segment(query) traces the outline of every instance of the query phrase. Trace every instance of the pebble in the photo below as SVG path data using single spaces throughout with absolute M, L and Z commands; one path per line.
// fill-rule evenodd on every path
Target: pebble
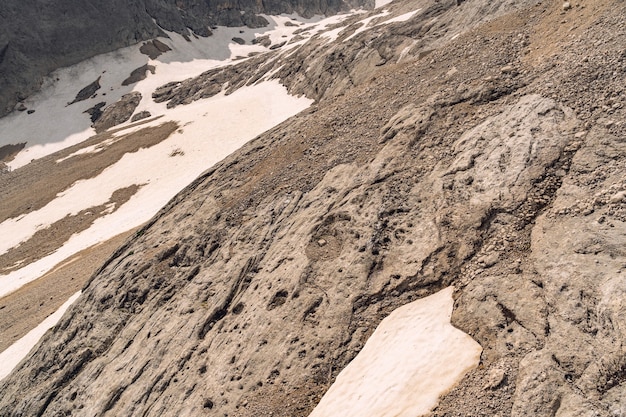
M 616 203 L 626 202 L 626 191 L 622 191 L 617 193 L 610 198 L 610 202 L 615 204 Z
M 452 67 L 446 74 L 447 77 L 451 77 L 458 73 L 458 69 L 456 67 Z
M 490 267 L 494 265 L 498 262 L 499 257 L 498 253 L 492 253 L 491 255 L 485 256 L 482 257 L 479 262 L 481 262 L 486 267 Z
M 323 247 L 324 246 L 328 243 L 327 242 L 325 239 L 319 239 L 317 242 L 319 246 Z
M 487 381 L 483 388 L 485 390 L 497 388 L 501 384 L 505 377 L 505 373 L 503 369 L 499 368 L 494 368 L 489 371 L 487 377 Z
M 571 3 L 569 2 L 564 2 L 562 6 L 562 9 L 566 11 L 571 9 Z

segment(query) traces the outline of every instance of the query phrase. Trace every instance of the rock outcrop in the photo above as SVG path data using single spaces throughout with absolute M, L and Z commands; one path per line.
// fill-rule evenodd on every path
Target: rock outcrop
M 129 120 L 142 99 L 141 93 L 137 92 L 133 92 L 123 96 L 116 102 L 104 108 L 100 116 L 94 122 L 93 126 L 97 133 L 102 132 L 110 128 L 125 122 Z M 92 113 L 92 118 L 95 114 L 97 113 Z
M 381 26 L 328 47 L 309 50 L 300 70 L 288 64 L 278 72 L 279 53 L 269 56 L 267 71 L 232 65 L 230 86 L 251 84 L 272 73 L 295 91 L 317 98 L 315 106 L 260 136 L 197 179 L 111 257 L 86 286 L 80 299 L 13 374 L 0 383 L 0 415 L 138 415 L 307 416 L 342 368 L 357 354 L 378 323 L 397 307 L 452 285 L 456 288 L 453 324 L 473 337 L 483 348 L 481 365 L 441 400 L 432 416 L 610 416 L 626 414 L 626 297 L 626 110 L 623 106 L 626 32 L 626 4 L 600 0 L 563 11 L 561 3 L 462 1 L 420 3 L 425 13 L 405 22 Z M 163 87 L 156 95 L 178 106 L 202 97 L 213 76 L 204 76 Z M 467 32 L 452 36 L 464 23 L 471 26 Z M 306 88 L 308 77 L 317 77 L 320 83 Z M 482 8 L 495 14 L 472 14 Z M 209 91 L 223 87 L 218 79 Z

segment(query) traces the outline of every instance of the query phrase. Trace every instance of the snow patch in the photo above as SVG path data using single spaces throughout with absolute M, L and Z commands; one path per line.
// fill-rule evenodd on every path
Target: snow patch
M 365 416 L 388 417 L 416 417 L 427 413 L 435 407 L 440 396 L 449 391 L 470 370 L 478 365 L 482 348 L 470 336 L 450 325 L 450 319 L 453 308 L 453 287 L 448 287 L 440 292 L 398 308 L 382 321 L 359 354 L 341 373 L 309 417 L 360 417 Z
M 393 1 L 394 0 L 375 0 L 375 8 L 378 8 L 383 7 L 387 5 Z
M 398 22 L 402 22 L 406 21 L 410 19 L 416 14 L 422 10 L 417 8 L 417 10 L 406 13 L 389 19 L 371 26 L 369 25 L 373 20 L 377 18 L 384 17 L 390 14 L 389 10 L 384 10 L 380 12 L 380 13 L 360 21 L 361 25 L 355 32 L 344 40 L 345 41 L 349 40 L 361 33 L 365 31 L 379 26 L 393 23 Z
M 404 22 L 409 20 L 416 14 L 421 11 L 421 9 L 417 9 L 417 10 L 410 12 L 405 13 L 396 17 L 392 18 L 381 23 L 382 24 L 387 24 L 399 22 Z

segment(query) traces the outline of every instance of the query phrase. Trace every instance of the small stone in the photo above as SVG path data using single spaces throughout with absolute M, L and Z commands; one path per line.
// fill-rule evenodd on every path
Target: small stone
M 588 131 L 579 131 L 581 132 L 577 132 L 574 136 L 576 139 L 580 139 L 586 136 L 587 132 Z
M 324 246 L 328 243 L 327 242 L 325 239 L 319 239 L 317 242 L 319 246 L 323 247 Z
M 606 118 L 599 118 L 597 121 L 598 124 L 608 129 L 608 128 L 612 127 L 615 123 L 614 121 Z
M 505 74 L 510 73 L 512 73 L 514 71 L 514 67 L 513 66 L 509 64 L 501 68 L 500 71 Z
M 19 103 L 16 108 L 16 110 L 20 111 L 21 112 L 26 111 L 27 109 L 27 107 L 23 104 L 25 103 Z
M 454 67 L 450 69 L 446 74 L 447 77 L 451 77 L 458 73 L 458 69 L 455 67 Z
M 488 268 L 493 266 L 498 262 L 499 258 L 499 257 L 498 253 L 492 253 L 492 254 L 481 257 L 480 261 L 479 262 Z
M 569 2 L 564 2 L 562 6 L 562 9 L 566 11 L 570 10 L 571 8 L 571 3 Z
M 595 211 L 591 208 L 585 208 L 582 212 L 583 215 L 586 216 L 591 214 Z
M 148 111 L 141 111 L 132 116 L 131 121 L 131 122 L 135 122 L 141 120 L 151 117 L 151 113 Z
M 483 388 L 485 390 L 491 390 L 496 388 L 504 381 L 506 374 L 502 368 L 492 368 L 487 375 L 487 381 Z
M 610 198 L 610 202 L 614 204 L 617 203 L 619 203 L 626 202 L 626 191 L 622 191 L 617 193 Z

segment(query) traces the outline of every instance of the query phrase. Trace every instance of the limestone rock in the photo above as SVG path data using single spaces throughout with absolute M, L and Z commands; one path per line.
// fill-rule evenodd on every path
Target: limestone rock
M 149 58 L 154 60 L 163 54 L 171 50 L 171 48 L 162 42 L 156 39 L 150 41 L 143 44 L 140 48 L 140 52 L 148 56 Z
M 145 79 L 148 71 L 154 74 L 155 72 L 155 67 L 151 65 L 146 64 L 132 71 L 129 77 L 122 82 L 122 86 L 133 84 Z
M 89 114 L 91 122 L 94 123 L 101 117 L 103 112 L 102 109 L 105 105 L 106 107 L 106 102 L 100 102 L 98 103 L 92 107 L 84 111 L 84 113 Z
M 487 380 L 483 388 L 484 389 L 495 389 L 503 383 L 506 377 L 506 374 L 503 368 L 495 367 L 491 369 L 487 375 Z

